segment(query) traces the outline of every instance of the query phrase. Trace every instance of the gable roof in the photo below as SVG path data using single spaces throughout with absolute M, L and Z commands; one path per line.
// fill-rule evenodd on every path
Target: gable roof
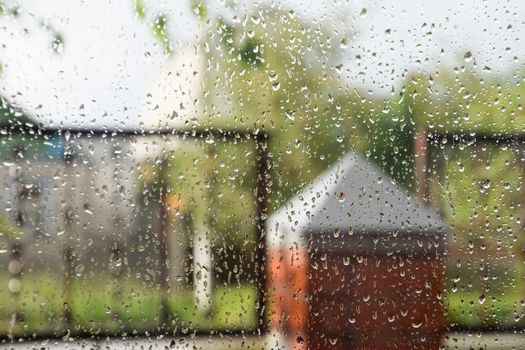
M 19 108 L 12 105 L 8 100 L 3 97 L 0 97 L 0 128 L 16 128 L 17 126 L 26 125 L 28 124 L 34 126 L 38 124 L 34 119 L 30 117 Z
M 394 183 L 392 179 L 376 166 L 357 154 L 349 154 L 340 161 L 333 165 L 282 207 L 273 213 L 268 220 L 269 227 L 274 228 L 278 225 L 281 231 L 304 233 L 308 231 L 313 233 L 328 232 L 338 229 L 342 231 L 349 231 L 368 234 L 394 232 L 433 233 L 444 232 L 445 224 L 435 212 L 421 203 L 404 188 Z

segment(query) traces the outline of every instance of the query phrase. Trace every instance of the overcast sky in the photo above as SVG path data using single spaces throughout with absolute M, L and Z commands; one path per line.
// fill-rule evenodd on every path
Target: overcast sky
M 16 19 L 0 17 L 0 61 L 4 67 L 0 80 L 0 94 L 14 101 L 28 112 L 50 123 L 83 126 L 133 127 L 145 119 L 144 102 L 161 72 L 166 70 L 167 59 L 153 37 L 148 25 L 135 17 L 130 1 L 91 0 L 87 1 L 62 0 L 32 1 L 21 1 L 21 16 Z M 343 67 L 341 74 L 348 85 L 370 90 L 377 95 L 387 95 L 393 86 L 399 86 L 404 71 L 434 72 L 437 65 L 452 66 L 469 50 L 480 67 L 489 66 L 494 74 L 523 68 L 525 44 L 520 38 L 525 32 L 525 0 L 495 1 L 412 1 L 394 0 L 366 1 L 272 0 L 258 3 L 293 9 L 299 17 L 333 26 L 334 30 L 352 34 L 342 59 Z M 150 13 L 165 11 L 169 17 L 169 31 L 174 44 L 175 56 L 198 39 L 198 21 L 191 11 L 187 1 L 162 1 L 144 0 Z M 64 36 L 64 51 L 57 56 L 49 47 L 54 29 Z M 221 0 L 209 2 L 210 16 L 222 15 L 228 17 L 232 12 Z M 248 11 L 254 6 L 251 1 L 229 1 L 237 13 Z

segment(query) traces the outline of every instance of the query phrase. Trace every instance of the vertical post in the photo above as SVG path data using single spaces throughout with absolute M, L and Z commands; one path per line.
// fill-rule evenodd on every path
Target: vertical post
M 194 287 L 194 300 L 198 311 L 206 316 L 211 311 L 212 303 L 212 293 L 213 289 L 212 272 L 212 253 L 210 237 L 210 230 L 211 226 L 208 217 L 208 213 L 206 213 L 202 221 L 197 223 L 194 227 L 193 246 L 193 257 Z
M 74 273 L 74 258 L 75 254 L 73 246 L 73 227 L 72 229 L 74 215 L 73 210 L 72 198 L 73 194 L 72 182 L 74 177 L 73 174 L 73 154 L 66 153 L 64 157 L 64 176 L 65 180 L 64 193 L 64 211 L 63 213 L 64 227 L 63 250 L 62 255 L 64 266 L 63 282 L 64 298 L 64 311 L 63 309 L 64 324 L 66 331 L 72 328 L 72 309 L 73 285 L 72 285 Z
M 265 257 L 266 249 L 265 225 L 268 212 L 268 198 L 269 194 L 268 183 L 269 170 L 268 157 L 268 135 L 265 133 L 258 133 L 256 136 L 256 166 L 257 172 L 256 181 L 256 241 L 255 272 L 256 286 L 258 289 L 258 301 L 256 306 L 259 317 L 259 329 L 264 333 L 268 327 L 265 316 L 266 310 L 266 291 L 267 285 L 266 278 L 266 261 Z
M 10 260 L 8 266 L 8 272 L 10 273 L 11 277 L 8 284 L 8 288 L 11 294 L 12 300 L 13 310 L 12 317 L 9 323 L 8 337 L 11 341 L 14 339 L 14 329 L 18 320 L 21 318 L 19 306 L 20 307 L 19 295 L 21 288 L 21 283 L 20 279 L 23 267 L 22 262 L 23 248 L 21 244 L 15 242 L 11 244 L 10 253 Z
M 12 297 L 13 313 L 9 324 L 8 337 L 12 340 L 14 336 L 14 329 L 21 316 L 19 295 L 21 288 L 21 283 L 20 279 L 22 271 L 23 249 L 22 243 L 18 242 L 12 242 L 10 246 L 11 252 L 10 257 L 10 261 L 8 266 L 8 270 L 11 276 L 8 287 Z M 17 228 L 21 233 L 24 222 L 23 197 L 24 195 L 23 177 L 22 168 L 17 165 L 20 161 L 22 157 L 22 151 L 18 149 L 14 149 L 14 158 L 15 162 L 11 170 L 11 175 L 14 180 L 14 196 L 15 216 L 14 220 Z
M 184 285 L 184 278 L 186 269 L 185 264 L 185 256 L 187 243 L 186 240 L 187 237 L 184 219 L 180 212 L 181 203 L 178 197 L 172 193 L 168 197 L 167 203 L 169 210 L 169 216 L 168 218 L 170 226 L 169 236 L 168 244 L 169 242 L 170 270 L 170 290 L 181 290 Z
M 518 231 L 519 233 L 514 245 L 518 269 L 517 273 L 518 279 L 516 288 L 519 292 L 520 295 L 525 295 L 525 267 L 523 266 L 525 261 L 525 238 L 523 233 L 525 232 L 525 209 L 522 209 L 519 215 L 521 232 Z M 518 168 L 521 174 L 520 189 L 522 194 L 525 194 L 525 150 L 519 149 L 517 160 Z M 521 307 L 522 313 L 525 309 L 524 305 Z M 523 146 L 523 142 L 521 142 L 519 146 Z
M 161 296 L 161 310 L 160 319 L 161 327 L 167 327 L 170 319 L 169 300 L 170 271 L 169 246 L 169 215 L 166 200 L 168 193 L 168 186 L 169 164 L 168 157 L 164 155 L 164 158 L 160 164 L 159 175 L 160 187 L 159 196 L 160 206 L 159 217 L 160 221 L 159 244 L 159 285 Z
M 212 212 L 213 189 L 215 177 L 214 174 L 214 158 L 216 154 L 214 147 L 210 146 L 207 150 L 206 156 L 208 157 L 208 167 L 205 171 L 206 177 L 204 188 L 202 208 L 205 208 L 203 213 L 197 217 L 194 223 L 193 248 L 193 264 L 194 300 L 198 311 L 206 316 L 212 309 L 213 276 L 212 261 L 212 244 L 210 238 L 214 220 L 213 211 Z
M 110 256 L 109 267 L 110 273 L 112 278 L 113 286 L 112 291 L 113 305 L 113 309 L 111 314 L 113 322 L 118 323 L 120 316 L 120 305 L 122 294 L 122 290 L 120 282 L 120 277 L 122 273 L 123 268 L 122 263 L 122 257 L 121 246 L 118 239 L 114 237 L 112 240 Z
M 109 260 L 109 271 L 112 283 L 112 290 L 111 292 L 112 300 L 111 321 L 117 324 L 119 320 L 121 310 L 120 305 L 122 294 L 122 289 L 120 279 L 123 269 L 123 263 L 121 237 L 121 230 L 124 229 L 124 223 L 121 217 L 121 199 L 119 198 L 120 190 L 120 175 L 121 169 L 120 152 L 117 152 L 118 142 L 117 144 L 113 138 L 112 140 L 113 147 L 112 152 L 112 165 L 113 163 L 112 184 L 113 192 L 112 194 L 114 202 L 113 208 L 113 218 L 112 222 L 113 228 L 112 232 L 110 253 Z
M 429 153 L 428 136 L 426 130 L 417 130 L 415 136 L 415 142 L 414 146 L 415 152 L 415 165 L 416 169 L 415 173 L 416 179 L 416 194 L 419 199 L 424 202 L 428 202 L 429 196 L 428 170 L 429 162 Z

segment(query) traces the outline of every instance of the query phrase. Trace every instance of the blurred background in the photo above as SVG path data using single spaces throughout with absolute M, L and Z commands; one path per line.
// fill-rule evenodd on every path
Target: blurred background
M 442 343 L 448 348 L 522 346 L 525 305 L 524 181 L 525 167 L 524 55 L 525 3 L 519 0 L 458 2 L 348 1 L 153 1 L 0 1 L 0 336 L 5 344 L 26 340 L 163 335 L 170 336 L 237 336 L 247 334 L 256 341 L 228 347 L 259 348 L 268 326 L 264 307 L 265 273 L 261 256 L 264 219 L 348 152 L 359 154 L 384 171 L 391 181 L 436 210 L 448 227 L 442 300 L 446 328 Z

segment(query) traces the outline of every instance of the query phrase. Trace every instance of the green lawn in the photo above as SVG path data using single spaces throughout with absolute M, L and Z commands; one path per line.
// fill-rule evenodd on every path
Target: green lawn
M 505 294 L 481 296 L 473 292 L 458 292 L 448 294 L 446 303 L 448 324 L 451 326 L 482 327 L 493 328 L 515 326 L 523 326 L 525 321 L 522 316 L 524 309 L 521 300 L 515 291 L 509 291 Z
M 147 285 L 135 280 L 114 281 L 90 279 L 77 281 L 72 284 L 73 298 L 70 307 L 72 315 L 71 333 L 113 333 L 117 334 L 159 330 L 160 322 L 159 318 L 161 307 L 160 291 L 155 286 Z M 0 276 L 0 335 L 6 336 L 10 329 L 16 336 L 30 336 L 34 334 L 50 334 L 61 335 L 65 334 L 64 309 L 69 306 L 64 304 L 64 293 L 60 280 L 47 275 L 39 276 L 25 276 L 22 280 L 22 288 L 16 303 L 7 287 L 8 276 Z M 171 318 L 169 327 L 170 331 L 219 330 L 223 331 L 240 329 L 253 330 L 257 325 L 257 317 L 255 308 L 257 292 L 251 285 L 221 286 L 215 288 L 212 298 L 212 311 L 207 315 L 200 313 L 194 305 L 191 290 L 178 290 L 170 293 L 169 301 Z M 16 311 L 19 320 L 15 325 L 10 327 L 10 322 Z
M 118 334 L 151 331 L 159 331 L 161 303 L 159 290 L 154 286 L 129 279 L 120 281 L 96 279 L 78 280 L 72 285 L 73 299 L 70 307 L 73 319 L 69 328 L 64 321 L 64 292 L 59 279 L 46 275 L 39 276 L 35 274 L 22 277 L 22 288 L 16 303 L 8 289 L 8 276 L 0 276 L 0 336 L 6 336 L 10 330 L 17 336 L 31 336 L 35 334 L 60 336 L 66 334 L 66 329 L 70 329 L 70 333 L 109 334 Z M 220 286 L 215 289 L 213 295 L 213 307 L 211 313 L 206 315 L 198 311 L 193 301 L 191 290 L 179 290 L 171 292 L 169 300 L 171 318 L 169 328 L 163 331 L 191 332 L 215 330 L 219 331 L 234 330 L 254 330 L 257 326 L 257 317 L 255 308 L 257 293 L 253 286 L 245 284 L 240 286 Z M 473 292 L 461 292 L 449 293 L 446 298 L 447 319 L 450 326 L 491 327 L 524 326 L 525 322 L 522 316 L 524 307 L 516 291 L 507 291 L 497 295 L 489 295 L 484 298 Z M 14 325 L 10 321 L 15 313 L 15 305 L 19 305 L 16 314 L 19 320 Z

